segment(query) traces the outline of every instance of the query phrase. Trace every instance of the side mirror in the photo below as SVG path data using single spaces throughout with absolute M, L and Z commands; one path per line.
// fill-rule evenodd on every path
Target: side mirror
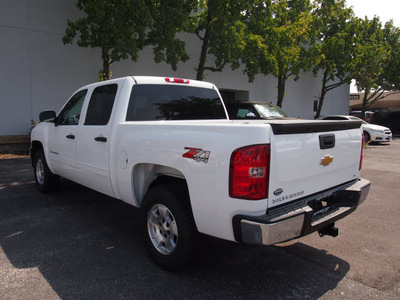
M 42 122 L 47 121 L 49 122 L 54 121 L 55 117 L 56 119 L 56 115 L 55 111 L 53 111 L 47 110 L 49 111 L 44 111 L 39 114 L 39 121 Z

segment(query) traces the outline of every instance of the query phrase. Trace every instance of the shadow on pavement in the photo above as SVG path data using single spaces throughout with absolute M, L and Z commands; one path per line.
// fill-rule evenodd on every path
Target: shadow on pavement
M 137 218 L 139 211 L 128 205 L 68 181 L 63 180 L 59 191 L 52 194 L 44 195 L 36 191 L 29 159 L 18 159 L 0 160 L 0 246 L 13 266 L 19 269 L 36 267 L 60 298 L 65 299 L 121 299 L 125 298 L 148 299 L 181 299 L 185 298 L 196 299 L 212 298 L 217 299 L 256 299 L 264 298 L 277 299 L 308 298 L 315 299 L 334 289 L 349 271 L 349 264 L 339 258 L 301 243 L 285 246 L 255 247 L 204 237 L 198 259 L 185 271 L 178 273 L 169 273 L 159 268 L 148 258 L 139 235 Z M 315 256 L 324 261 L 324 266 L 306 260 L 310 256 Z

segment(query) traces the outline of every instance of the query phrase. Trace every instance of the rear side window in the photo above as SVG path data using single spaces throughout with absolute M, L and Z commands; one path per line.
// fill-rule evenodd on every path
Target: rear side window
M 107 85 L 96 87 L 91 96 L 86 116 L 85 125 L 107 125 L 109 121 L 117 91 L 118 85 L 116 84 Z
M 210 89 L 186 86 L 168 85 L 135 85 L 132 89 L 126 120 L 127 121 L 140 121 L 163 120 L 195 120 L 218 119 L 226 119 L 225 111 L 218 94 L 215 90 Z

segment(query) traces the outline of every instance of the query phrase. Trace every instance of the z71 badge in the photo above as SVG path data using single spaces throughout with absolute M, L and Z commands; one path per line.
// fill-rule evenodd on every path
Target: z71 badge
M 190 151 L 188 151 L 181 156 L 183 157 L 193 159 L 198 162 L 202 162 L 207 163 L 210 155 L 210 151 L 205 151 L 202 149 L 197 148 L 185 147 L 184 149 Z

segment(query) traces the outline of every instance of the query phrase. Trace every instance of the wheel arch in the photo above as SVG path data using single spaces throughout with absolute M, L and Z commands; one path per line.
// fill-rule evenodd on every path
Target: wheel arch
M 149 189 L 158 185 L 172 183 L 181 185 L 183 190 L 184 188 L 188 193 L 188 187 L 186 179 L 184 175 L 178 170 L 172 167 L 155 164 L 142 163 L 135 166 L 132 171 L 132 190 L 134 198 L 138 207 L 140 207 L 142 203 L 143 198 Z M 188 198 L 190 203 L 189 196 Z
M 39 141 L 35 140 L 31 142 L 30 155 L 31 163 L 33 167 L 34 161 L 34 157 L 38 150 L 40 150 L 44 151 L 44 149 L 42 143 Z

